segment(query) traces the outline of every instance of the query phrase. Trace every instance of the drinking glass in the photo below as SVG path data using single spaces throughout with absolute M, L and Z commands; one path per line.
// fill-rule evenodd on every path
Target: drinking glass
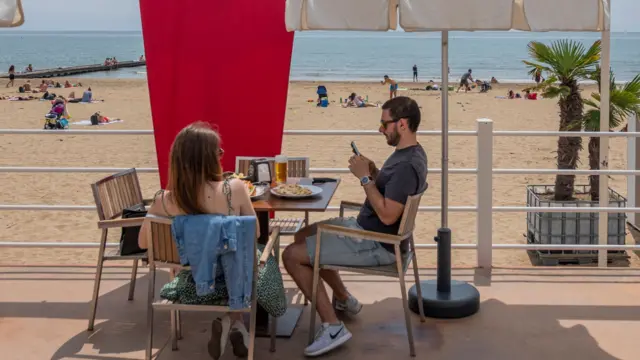
M 275 176 L 277 185 L 286 184 L 288 171 L 287 166 L 288 160 L 285 155 L 277 155 L 275 158 Z

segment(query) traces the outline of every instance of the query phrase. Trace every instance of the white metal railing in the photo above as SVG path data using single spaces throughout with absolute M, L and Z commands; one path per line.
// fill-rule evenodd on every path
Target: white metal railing
M 551 250 L 597 250 L 601 253 L 611 250 L 640 250 L 640 245 L 575 245 L 493 244 L 493 212 L 574 212 L 583 213 L 598 212 L 606 217 L 607 213 L 617 213 L 622 211 L 634 217 L 640 212 L 640 208 L 635 207 L 635 186 L 628 188 L 629 207 L 553 207 L 493 206 L 493 175 L 506 175 L 532 174 L 541 175 L 614 175 L 625 176 L 634 181 L 640 174 L 635 165 L 635 143 L 640 134 L 637 130 L 635 119 L 629 121 L 629 132 L 571 132 L 549 131 L 494 131 L 492 120 L 482 119 L 477 122 L 477 131 L 448 131 L 451 136 L 478 136 L 476 168 L 449 169 L 450 174 L 477 174 L 477 206 L 450 206 L 448 211 L 459 212 L 477 212 L 477 243 L 452 245 L 452 249 L 477 250 L 477 267 L 492 267 L 492 249 Z M 493 168 L 493 140 L 494 136 L 531 136 L 628 137 L 630 142 L 628 170 L 581 170 Z M 62 130 L 0 129 L 0 134 L 12 135 L 41 134 L 94 135 L 153 135 L 153 130 Z M 17 167 L 5 166 L 0 168 L 0 173 L 115 173 L 128 168 L 104 167 Z M 44 205 L 0 204 L 0 211 L 96 211 L 95 205 Z M 0 241 L 0 247 L 37 247 L 88 248 L 97 247 L 99 243 L 39 242 Z M 377 135 L 379 131 L 369 130 L 285 130 L 283 134 L 305 136 L 309 135 L 332 136 Z M 310 168 L 311 173 L 332 173 L 336 174 L 349 173 L 348 168 Z M 441 212 L 440 206 L 421 206 L 419 210 L 425 212 Z M 422 136 L 439 136 L 442 131 L 418 131 Z M 140 173 L 157 173 L 158 168 L 135 168 Z M 435 249 L 437 244 L 415 244 L 419 249 Z M 431 168 L 429 174 L 441 174 L 441 168 Z M 339 207 L 330 205 L 327 211 L 337 211 Z

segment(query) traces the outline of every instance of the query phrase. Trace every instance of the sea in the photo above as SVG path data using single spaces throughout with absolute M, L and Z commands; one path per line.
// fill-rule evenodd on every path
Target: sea
M 295 33 L 290 80 L 341 81 L 380 81 L 385 74 L 401 82 L 409 82 L 412 78 L 412 67 L 417 64 L 420 81 L 439 80 L 441 76 L 441 33 L 373 32 L 329 32 L 320 31 Z M 15 64 L 18 70 L 23 70 L 29 63 L 36 69 L 102 63 L 105 58 L 114 56 L 121 61 L 138 59 L 144 52 L 142 33 L 137 31 L 125 32 L 32 32 L 4 29 L 0 33 L 0 72 L 6 72 L 10 64 Z M 528 59 L 527 44 L 533 40 L 549 43 L 558 39 L 574 39 L 588 46 L 599 38 L 599 33 L 561 33 L 557 32 L 537 33 L 511 31 L 507 32 L 450 32 L 449 57 L 450 79 L 458 79 L 468 68 L 473 70 L 474 78 L 487 79 L 493 76 L 502 82 L 531 82 L 523 61 Z M 621 82 L 628 81 L 640 72 L 640 33 L 611 33 L 611 64 L 617 80 Z M 146 78 L 146 68 L 140 67 L 107 72 L 97 72 L 80 76 L 95 78 Z

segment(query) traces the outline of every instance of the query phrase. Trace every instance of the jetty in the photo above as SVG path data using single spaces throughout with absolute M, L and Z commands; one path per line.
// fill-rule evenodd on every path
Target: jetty
M 16 72 L 15 77 L 17 79 L 24 78 L 46 78 L 67 76 L 95 72 L 116 70 L 122 68 L 128 68 L 144 66 L 146 65 L 146 61 L 122 61 L 115 65 L 111 65 L 107 66 L 102 64 L 85 65 L 66 67 L 62 67 L 37 70 L 30 72 Z M 0 76 L 0 78 L 9 78 L 9 74 L 5 73 Z

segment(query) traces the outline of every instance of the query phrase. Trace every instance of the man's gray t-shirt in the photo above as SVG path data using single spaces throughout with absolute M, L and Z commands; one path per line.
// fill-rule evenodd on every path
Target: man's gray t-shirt
M 385 162 L 380 170 L 375 180 L 375 184 L 377 188 L 384 197 L 402 204 L 406 204 L 408 197 L 424 191 L 427 187 L 426 179 L 427 175 L 427 156 L 422 146 L 418 144 L 405 148 L 396 150 Z M 368 199 L 367 199 L 361 209 L 357 219 L 359 225 L 366 230 L 397 235 L 401 219 L 400 217 L 393 225 L 386 225 L 380 220 Z M 395 253 L 393 245 L 381 243 L 381 245 L 390 252 Z M 406 240 L 400 245 L 403 251 L 408 250 L 408 240 Z

